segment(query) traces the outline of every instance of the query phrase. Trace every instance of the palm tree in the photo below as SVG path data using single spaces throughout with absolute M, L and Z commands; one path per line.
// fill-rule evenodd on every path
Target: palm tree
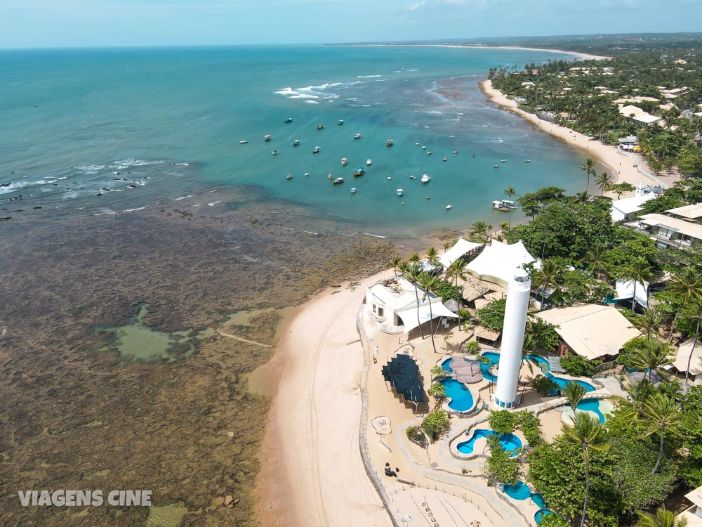
M 438 266 L 440 263 L 438 258 L 438 254 L 437 250 L 433 247 L 430 247 L 427 251 L 427 260 L 430 265 L 434 266 Z
M 513 187 L 509 186 L 505 188 L 504 193 L 510 201 L 512 197 L 516 195 L 516 191 Z M 511 219 L 512 207 L 509 207 L 508 214 L 508 227 L 511 227 Z
M 611 177 L 607 172 L 603 172 L 595 175 L 596 183 L 600 190 L 600 195 L 602 196 L 604 191 L 607 190 L 612 181 Z
M 595 162 L 592 158 L 587 158 L 584 162 L 581 168 L 587 175 L 587 184 L 585 192 L 587 194 L 589 190 L 590 176 L 596 176 L 597 173 L 595 169 Z
M 658 471 L 664 454 L 664 441 L 666 432 L 675 435 L 680 435 L 679 429 L 682 419 L 682 415 L 674 400 L 665 395 L 660 392 L 655 392 L 644 401 L 640 409 L 641 417 L 649 425 L 643 437 L 648 437 L 654 434 L 658 434 L 659 438 L 659 454 L 655 465 L 652 471 L 652 475 Z
M 439 382 L 434 382 L 428 391 L 429 395 L 435 398 L 436 402 L 437 409 L 446 398 L 446 391 L 444 386 Z
M 556 290 L 562 279 L 563 275 L 563 266 L 556 260 L 553 259 L 543 260 L 541 268 L 535 271 L 533 277 L 534 284 L 539 288 L 539 294 L 541 299 L 542 309 L 544 304 L 546 290 L 552 287 Z
M 575 414 L 578 404 L 582 401 L 586 393 L 585 388 L 580 384 L 576 382 L 570 382 L 563 388 L 562 395 L 566 398 L 574 413 Z
M 685 309 L 684 317 L 689 320 L 695 322 L 695 332 L 691 349 L 688 359 L 685 375 L 685 381 L 684 386 L 686 392 L 689 384 L 689 372 L 693 355 L 698 341 L 700 329 L 700 325 L 702 321 L 702 299 L 696 299 L 696 301 Z
M 430 320 L 430 333 L 432 345 L 434 352 L 437 352 L 434 338 L 433 319 L 431 292 L 436 286 L 439 280 L 434 276 L 428 273 L 421 273 L 418 278 L 421 286 L 424 290 L 424 295 L 422 301 L 426 300 L 428 298 L 429 302 Z
M 657 339 L 647 339 L 642 342 L 642 346 L 635 350 L 631 355 L 631 363 L 633 367 L 644 369 L 648 371 L 648 382 L 652 382 L 652 373 L 663 367 L 671 365 L 673 361 L 672 352 L 669 345 Z
M 687 519 L 685 518 L 676 519 L 676 515 L 672 512 L 665 509 L 665 506 L 656 511 L 655 515 L 642 512 L 636 512 L 639 517 L 639 522 L 637 523 L 637 527 L 687 527 Z
M 634 261 L 622 267 L 619 272 L 619 278 L 633 281 L 633 292 L 631 309 L 635 312 L 636 310 L 636 293 L 637 283 L 641 283 L 646 289 L 646 293 L 647 305 L 648 303 L 648 289 L 644 284 L 653 278 L 653 271 L 649 263 L 644 258 L 636 258 Z
M 702 299 L 702 278 L 697 270 L 691 266 L 687 266 L 679 273 L 674 274 L 670 282 L 666 288 L 666 290 L 679 296 L 681 306 L 686 306 L 692 299 Z M 680 308 L 677 309 L 671 324 L 669 341 L 672 340 L 674 329 L 680 312 Z
M 584 500 L 580 523 L 580 527 L 584 527 L 586 520 L 590 486 L 590 454 L 591 450 L 598 451 L 605 451 L 610 447 L 603 434 L 603 429 L 600 423 L 588 413 L 576 413 L 573 422 L 573 426 L 564 425 L 563 429 L 566 440 L 581 447 L 584 465 L 585 487 Z
M 458 306 L 458 320 L 459 332 L 461 327 L 461 308 L 460 293 L 458 287 L 458 280 L 466 280 L 465 263 L 460 259 L 456 259 L 446 270 L 446 276 L 449 280 L 453 279 L 456 292 L 456 299 Z
M 395 277 L 396 279 L 398 275 L 398 271 L 402 270 L 401 269 L 402 259 L 397 256 L 392 259 L 392 265 Z
M 473 223 L 471 227 L 471 236 L 481 242 L 487 242 L 490 232 L 492 228 L 487 222 L 480 220 Z
M 597 277 L 599 273 L 606 273 L 607 269 L 607 265 L 606 254 L 608 249 L 603 245 L 596 245 L 589 250 L 586 254 L 585 259 L 588 264 L 588 267 L 595 277 Z
M 420 317 L 420 305 L 417 284 L 420 274 L 420 269 L 419 265 L 420 257 L 416 252 L 409 257 L 407 266 L 404 272 L 405 277 L 413 284 L 416 298 L 416 307 L 417 321 L 422 339 L 424 339 L 424 335 Z
M 657 334 L 659 328 L 662 322 L 662 314 L 657 307 L 649 307 L 644 311 L 643 315 L 637 316 L 634 323 L 639 329 L 643 331 L 647 339 L 651 339 L 652 334 Z

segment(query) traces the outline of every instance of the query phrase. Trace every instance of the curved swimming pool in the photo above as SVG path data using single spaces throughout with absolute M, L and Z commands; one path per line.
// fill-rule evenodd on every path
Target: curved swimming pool
M 600 408 L 600 401 L 597 399 L 587 399 L 580 402 L 577 406 L 577 410 L 589 411 L 595 413 L 598 417 L 600 423 L 604 423 L 606 419 Z
M 529 487 L 525 482 L 521 481 L 517 481 L 514 485 L 503 485 L 502 488 L 503 492 L 513 499 L 518 500 L 524 500 L 528 498 L 532 495 L 531 491 Z
M 484 352 L 481 356 L 488 360 L 483 363 L 481 360 L 480 366 L 483 378 L 489 382 L 496 382 L 497 376 L 490 371 L 492 367 L 498 364 L 500 355 L 498 352 L 487 351 L 489 352 Z
M 587 393 L 596 390 L 595 386 L 585 381 L 568 379 L 556 376 L 553 375 L 550 371 L 550 363 L 546 358 L 538 355 L 533 355 L 529 354 L 527 358 L 538 365 L 544 373 L 544 375 L 558 385 L 561 390 L 571 383 L 575 382 L 583 387 Z
M 444 388 L 446 394 L 450 399 L 448 407 L 454 411 L 463 412 L 470 410 L 474 405 L 474 401 L 472 393 L 464 384 L 452 378 L 443 378 L 440 382 Z
M 491 436 L 498 435 L 495 431 L 488 429 L 475 429 L 468 440 L 457 444 L 456 449 L 463 454 L 471 454 L 474 452 L 475 444 L 479 439 L 486 439 Z M 516 451 L 523 446 L 519 437 L 511 433 L 500 436 L 499 442 L 506 451 L 517 455 Z
M 552 511 L 548 509 L 540 509 L 535 513 L 534 518 L 537 525 L 541 524 L 545 516 L 552 514 Z

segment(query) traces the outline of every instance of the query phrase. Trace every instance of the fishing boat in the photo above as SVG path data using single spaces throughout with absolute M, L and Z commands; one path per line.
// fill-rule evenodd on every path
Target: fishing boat
M 494 165 L 495 170 L 496 169 L 498 169 L 501 167 L 499 166 L 501 165 L 498 164 Z
M 494 200 L 492 203 L 492 208 L 499 211 L 506 212 L 512 209 L 517 208 L 515 202 L 511 200 Z
M 288 181 L 293 179 L 293 176 L 290 174 L 289 173 L 286 177 L 286 181 L 287 179 Z
M 342 157 L 340 162 L 342 167 L 348 165 L 348 161 L 347 157 Z
M 239 144 L 244 145 L 242 144 L 247 144 L 249 140 L 243 139 L 239 141 Z
M 422 184 L 426 184 L 430 182 L 432 177 L 425 173 L 421 176 L 420 180 Z
M 359 177 L 364 175 L 365 174 L 365 170 L 361 168 L 359 168 L 355 170 L 353 174 L 354 177 Z
M 297 139 L 296 138 L 293 142 L 293 147 L 298 147 L 300 145 L 300 141 Z
M 508 162 L 507 161 L 506 159 L 503 159 L 499 162 L 504 163 Z
M 431 157 L 432 153 L 431 151 L 427 151 L 426 153 L 429 157 L 430 155 Z
M 442 161 L 445 162 L 449 161 L 448 160 L 448 159 L 447 157 L 443 157 Z
M 396 191 L 396 195 L 400 197 L 403 196 L 404 192 L 405 191 L 401 188 L 397 188 Z
M 293 122 L 293 118 L 292 117 L 288 117 L 284 122 L 285 124 L 289 124 Z
M 362 134 L 360 133 L 356 133 L 354 137 L 354 140 L 360 140 L 362 138 Z
M 350 194 L 355 194 L 357 191 L 356 187 L 352 187 L 350 190 Z
M 367 159 L 366 164 L 366 166 L 370 167 L 372 165 L 372 161 L 371 159 Z
M 339 126 L 343 126 L 344 124 L 344 120 L 342 119 L 338 121 L 337 124 Z
M 324 129 L 324 124 L 320 123 L 317 126 L 317 130 L 321 130 Z
M 343 184 L 344 182 L 344 178 L 342 177 L 338 177 L 333 180 L 333 184 L 336 185 Z
M 388 180 L 392 180 L 392 177 L 391 176 L 387 176 L 386 179 Z
M 392 138 L 388 138 L 386 142 L 386 147 L 390 148 L 391 147 L 394 145 L 394 140 Z
M 264 137 L 264 142 L 270 142 L 272 139 L 271 135 L 267 134 Z
M 277 150 L 273 150 L 272 153 L 273 156 L 277 156 L 278 155 L 278 151 Z
M 421 148 L 424 150 L 428 149 L 427 148 L 426 145 L 423 145 Z
M 451 204 L 447 204 L 445 207 L 445 208 L 447 211 L 452 209 L 453 208 Z
M 319 146 L 315 146 L 313 150 L 313 154 L 319 154 L 320 152 L 320 148 Z
M 308 172 L 306 172 L 302 175 L 305 177 L 309 177 L 310 175 L 310 173 Z
M 525 163 L 529 163 L 533 162 L 529 159 L 525 160 Z

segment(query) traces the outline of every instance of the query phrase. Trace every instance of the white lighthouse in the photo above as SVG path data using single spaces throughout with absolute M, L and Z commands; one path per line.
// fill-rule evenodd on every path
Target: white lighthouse
M 524 270 L 518 270 L 508 286 L 501 347 L 495 395 L 495 402 L 498 407 L 505 408 L 512 408 L 516 406 L 517 396 L 517 388 L 521 363 L 527 312 L 529 303 L 531 284 L 530 278 Z

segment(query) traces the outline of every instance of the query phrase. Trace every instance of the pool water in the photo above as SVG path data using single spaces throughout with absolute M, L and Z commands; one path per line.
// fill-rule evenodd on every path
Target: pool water
M 518 481 L 513 485 L 503 485 L 501 490 L 511 498 L 517 500 L 525 500 L 531 496 L 531 491 L 528 485 L 522 481 Z
M 444 387 L 446 394 L 450 399 L 448 405 L 450 409 L 461 412 L 464 412 L 471 409 L 474 405 L 474 400 L 471 392 L 463 383 L 451 378 L 443 378 L 440 382 Z
M 606 419 L 600 408 L 600 401 L 596 399 L 588 399 L 583 401 L 582 401 L 577 405 L 577 409 L 580 410 L 594 412 L 598 417 L 600 423 L 604 423 Z
M 500 355 L 498 352 L 486 352 L 481 355 L 490 361 L 482 364 L 482 361 L 480 367 L 483 375 L 483 378 L 489 382 L 496 382 L 497 376 L 490 372 L 490 369 L 498 363 Z
M 491 436 L 498 435 L 493 430 L 487 429 L 475 429 L 469 440 L 462 442 L 457 445 L 457 449 L 460 453 L 467 454 L 472 454 L 474 451 L 475 443 L 480 439 L 486 439 Z M 500 437 L 499 441 L 503 448 L 508 452 L 512 452 L 516 455 L 518 449 L 522 447 L 522 441 L 516 435 L 509 433 L 511 434 L 504 434 Z
M 541 494 L 539 493 L 532 493 L 530 497 L 531 497 L 531 499 L 534 503 L 539 509 L 543 509 L 546 508 L 546 504 L 545 500 Z
M 552 514 L 552 511 L 547 509 L 540 509 L 535 513 L 534 518 L 537 525 L 541 524 L 541 523 L 546 515 Z
M 583 387 L 587 393 L 596 390 L 595 386 L 587 382 L 580 380 L 573 381 L 573 380 L 555 376 L 550 371 L 550 365 L 547 359 L 544 357 L 536 355 L 527 355 L 528 359 L 536 363 L 542 370 L 545 376 L 550 379 L 562 389 L 572 382 L 575 382 Z
M 453 373 L 452 362 L 453 364 L 453 358 L 449 357 L 441 363 L 441 366 L 442 370 L 448 373 Z

